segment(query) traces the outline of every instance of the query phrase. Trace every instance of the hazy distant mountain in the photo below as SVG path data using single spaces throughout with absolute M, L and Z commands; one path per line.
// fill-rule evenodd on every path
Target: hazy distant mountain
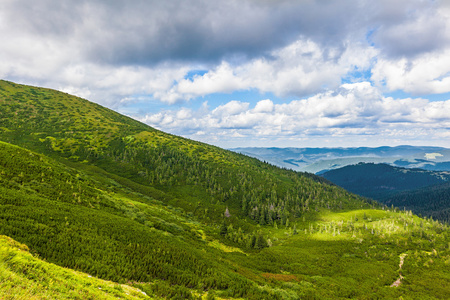
M 250 157 L 165 133 L 88 101 L 52 90 L 0 81 L 0 299 L 297 299 L 364 299 L 371 298 L 448 299 L 450 242 L 449 227 L 397 210 L 383 209 L 377 202 L 354 195 L 316 175 L 278 168 Z M 400 289 L 388 288 L 399 276 L 398 261 L 403 253 L 409 254 L 402 273 L 406 279 Z M 320 154 L 306 153 L 305 159 L 324 157 L 329 149 Z M 438 156 L 437 150 L 433 149 L 428 156 Z
M 430 170 L 437 170 L 441 171 L 450 170 L 450 149 L 439 147 L 411 146 L 386 147 L 373 148 L 366 147 L 352 148 L 258 148 L 252 147 L 234 148 L 230 150 L 248 155 L 273 164 L 282 167 L 314 173 L 322 173 L 325 171 L 335 169 L 362 162 L 367 163 L 385 163 L 393 166 L 409 168 L 420 168 Z
M 305 273 L 305 258 L 299 254 L 310 249 L 297 242 L 299 251 L 293 252 L 292 244 L 285 248 L 284 241 L 291 237 L 298 241 L 299 231 L 307 239 L 304 230 L 321 210 L 328 216 L 351 210 L 384 213 L 377 204 L 352 194 L 312 174 L 302 174 L 265 164 L 256 159 L 165 133 L 86 100 L 53 90 L 22 85 L 0 80 L 0 299 L 60 299 L 64 298 L 95 299 L 131 298 L 129 290 L 118 283 L 127 283 L 148 299 L 183 299 L 216 298 L 211 291 L 218 293 L 220 298 L 269 299 L 284 299 L 286 295 L 296 295 L 299 287 L 292 285 L 280 286 L 271 274 L 264 278 L 258 275 L 273 271 L 276 279 L 280 270 L 288 270 L 312 287 L 315 279 L 303 274 L 316 274 L 315 257 L 307 262 L 315 268 Z M 114 289 L 86 279 L 88 275 L 68 276 L 59 268 L 49 266 L 47 262 L 115 282 Z M 327 283 L 326 288 L 315 288 L 306 294 L 310 298 L 324 298 L 330 289 Z M 356 277 L 333 280 L 330 276 L 330 282 L 342 281 L 342 286 L 361 278 L 358 273 Z M 31 255 L 24 252 L 28 249 L 45 260 L 31 260 Z M 278 258 L 273 261 L 274 254 L 259 254 L 264 248 L 274 252 Z M 346 246 L 352 250 L 354 242 L 348 241 Z M 345 297 L 337 286 L 336 295 Z M 365 297 L 365 291 L 354 296 Z M 366 281 L 375 283 L 371 275 Z M 114 296 L 103 295 L 106 290 Z M 296 276 L 288 280 L 298 281 Z

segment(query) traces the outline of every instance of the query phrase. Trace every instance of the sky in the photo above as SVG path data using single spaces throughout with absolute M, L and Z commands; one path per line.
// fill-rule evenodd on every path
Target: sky
M 52 88 L 82 97 L 122 113 L 163 131 L 226 148 L 239 147 L 339 147 L 421 145 L 450 147 L 450 1 L 426 0 L 229 0 L 220 1 L 202 0 L 0 0 L 0 78 L 19 83 Z

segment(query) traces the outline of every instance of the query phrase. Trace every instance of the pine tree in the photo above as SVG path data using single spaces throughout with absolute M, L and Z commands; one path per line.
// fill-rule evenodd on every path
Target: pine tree
M 225 223 L 226 222 L 222 222 L 219 232 L 220 232 L 220 235 L 225 236 L 227 233 L 228 232 L 227 227 Z
M 256 242 L 257 239 L 255 235 L 254 234 L 250 237 L 249 241 L 248 248 L 255 248 Z
M 246 197 L 244 196 L 242 200 L 242 204 L 241 211 L 244 216 L 248 214 L 248 201 Z
M 263 236 L 262 234 L 259 234 L 256 241 L 255 248 L 258 249 L 262 249 L 266 247 L 268 247 L 267 241 L 266 240 Z

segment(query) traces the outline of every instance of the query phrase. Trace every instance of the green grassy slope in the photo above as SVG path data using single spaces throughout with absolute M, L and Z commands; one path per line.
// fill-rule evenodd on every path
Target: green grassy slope
M 152 299 L 140 290 L 127 285 L 101 280 L 85 274 L 51 264 L 43 261 L 31 255 L 28 251 L 28 247 L 15 241 L 8 237 L 0 235 L 0 299 L 9 299 L 78 299 Z
M 156 279 L 163 280 L 171 291 L 173 285 L 179 286 L 180 291 L 174 290 L 175 293 L 187 293 L 185 286 L 203 289 L 228 287 L 229 281 L 235 283 L 246 282 L 244 276 L 229 280 L 229 267 L 215 263 L 215 258 L 219 250 L 208 245 L 207 233 L 212 229 L 206 226 L 202 227 L 179 210 L 169 207 L 154 199 L 124 187 L 112 179 L 102 178 L 103 182 L 99 181 L 87 174 L 68 167 L 49 158 L 0 141 L 0 232 L 30 246 L 33 252 L 38 254 L 47 260 L 62 266 L 74 268 L 102 278 L 119 282 L 131 281 L 152 283 L 153 288 Z
M 338 209 L 342 207 L 359 207 L 363 204 L 361 199 L 354 199 L 341 190 L 328 185 L 324 188 L 320 177 L 292 172 L 271 166 L 254 159 L 215 147 L 163 133 L 136 121 L 82 99 L 51 90 L 20 85 L 0 80 L 0 139 L 56 158 L 66 158 L 73 162 L 86 163 L 97 166 L 108 172 L 152 188 L 153 196 L 195 214 L 201 218 L 218 220 L 228 205 L 232 215 L 237 215 L 242 212 L 247 215 L 252 214 L 251 209 L 258 207 L 258 214 L 269 214 L 269 209 L 278 213 L 283 210 L 286 215 L 299 215 L 304 211 L 297 201 L 301 201 L 307 210 L 322 207 Z
M 26 280 L 28 288 L 19 295 L 31 295 L 38 299 L 70 297 L 70 292 L 59 287 L 63 271 L 54 265 L 46 269 L 50 263 L 84 272 L 93 276 L 131 286 L 129 293 L 142 291 L 151 297 L 187 299 L 206 297 L 262 299 L 309 299 L 416 297 L 445 298 L 449 291 L 450 240 L 448 227 L 433 221 L 420 219 L 407 212 L 388 212 L 315 176 L 281 169 L 238 154 L 164 133 L 82 99 L 58 92 L 0 81 L 0 141 L 0 183 L 0 233 L 28 246 L 31 254 L 19 250 L 7 237 L 0 240 L 0 252 L 0 268 L 13 275 L 0 277 L 0 294 L 6 297 L 21 290 L 20 280 Z M 90 296 L 84 274 L 69 280 L 75 289 Z M 107 283 L 111 292 L 128 293 L 128 287 Z M 389 287 L 401 274 L 405 278 L 398 288 Z M 403 268 L 399 271 L 399 255 L 407 254 Z M 18 263 L 12 266 L 10 256 L 11 251 L 18 255 Z M 49 285 L 39 283 L 44 274 L 50 274 Z M 28 260 L 40 266 L 30 271 Z

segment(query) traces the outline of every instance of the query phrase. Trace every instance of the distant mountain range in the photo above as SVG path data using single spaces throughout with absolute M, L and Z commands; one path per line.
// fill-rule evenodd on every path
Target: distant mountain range
M 389 206 L 405 208 L 421 215 L 435 218 L 445 222 L 450 222 L 450 149 L 440 147 L 408 146 L 386 147 L 372 148 L 367 147 L 351 148 L 235 148 L 230 150 L 254 157 L 278 166 L 295 170 L 318 174 L 330 181 L 356 194 L 377 200 Z
M 388 209 L 376 202 L 350 193 L 319 176 L 280 168 L 237 153 L 165 133 L 86 100 L 53 90 L 22 85 L 0 80 L 0 299 L 327 299 L 399 299 L 448 299 L 450 243 L 449 227 L 436 221 L 420 218 L 400 209 Z M 426 148 L 427 157 L 441 159 L 445 152 Z M 408 255 L 399 279 L 399 261 Z M 400 288 L 389 288 L 396 283 L 405 276 Z M 313 162 L 314 152 L 303 156 Z M 316 154 L 316 160 L 325 154 Z
M 419 168 L 427 170 L 442 171 L 450 170 L 450 149 L 441 147 L 411 146 L 406 146 L 386 147 L 388 146 L 373 148 L 368 147 L 348 148 L 265 148 L 250 147 L 234 148 L 230 150 L 254 157 L 278 166 L 295 170 L 319 174 L 331 170 L 360 163 L 383 163 L 398 167 L 411 168 Z

